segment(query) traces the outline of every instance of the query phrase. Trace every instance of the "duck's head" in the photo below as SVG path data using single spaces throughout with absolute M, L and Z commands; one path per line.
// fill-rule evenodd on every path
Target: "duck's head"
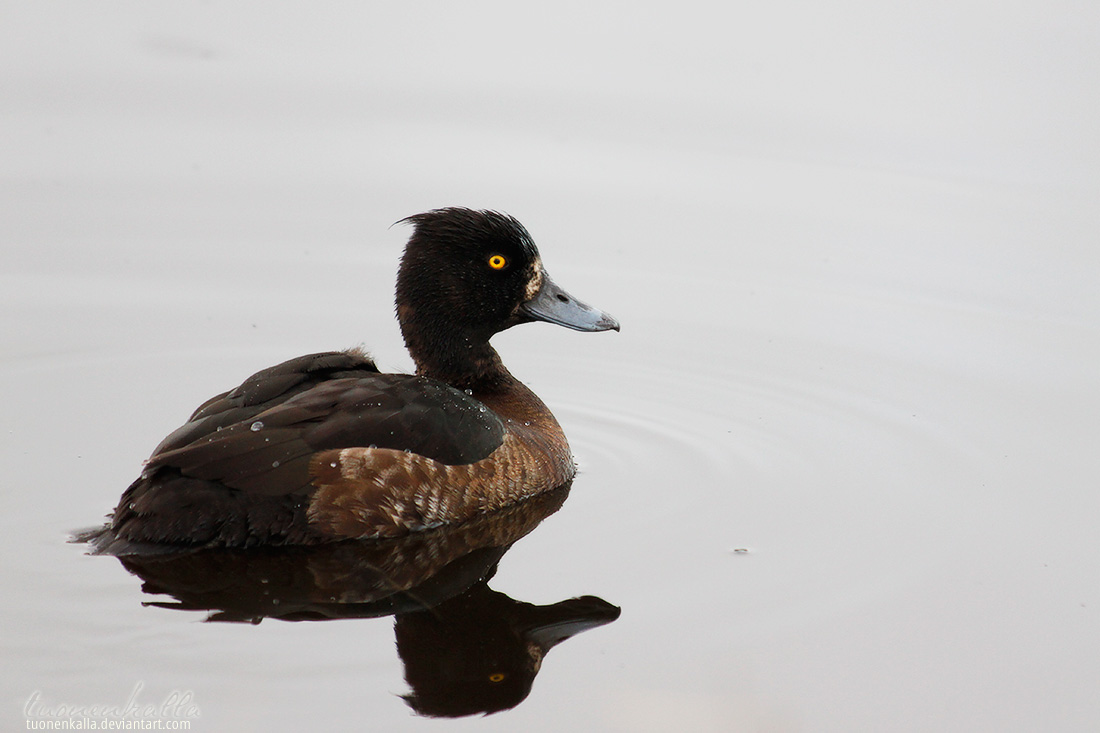
M 443 208 L 402 219 L 415 227 L 401 260 L 396 289 L 397 314 L 407 346 L 422 373 L 446 372 L 442 364 L 464 356 L 464 351 L 474 358 L 492 335 L 517 324 L 541 320 L 581 331 L 619 330 L 619 323 L 611 316 L 571 296 L 549 278 L 531 236 L 519 221 L 501 213 L 460 208 Z

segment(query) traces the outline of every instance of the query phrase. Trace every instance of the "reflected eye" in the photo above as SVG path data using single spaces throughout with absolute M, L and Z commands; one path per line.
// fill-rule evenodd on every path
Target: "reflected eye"
M 489 676 L 489 681 L 496 683 L 503 681 L 505 679 L 505 675 L 502 673 L 494 673 Z
M 488 263 L 491 268 L 495 270 L 502 270 L 507 264 L 507 260 L 504 256 L 497 254 L 489 256 Z

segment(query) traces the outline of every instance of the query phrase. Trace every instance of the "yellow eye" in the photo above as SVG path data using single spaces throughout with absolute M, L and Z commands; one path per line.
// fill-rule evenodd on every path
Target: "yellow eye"
M 507 259 L 501 255 L 497 254 L 489 257 L 488 263 L 491 268 L 495 270 L 502 270 L 507 264 Z
M 494 673 L 489 676 L 489 681 L 496 683 L 503 681 L 505 679 L 505 675 L 502 673 Z

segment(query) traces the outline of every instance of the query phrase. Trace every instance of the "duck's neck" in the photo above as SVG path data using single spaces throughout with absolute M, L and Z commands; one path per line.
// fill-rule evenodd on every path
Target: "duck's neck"
M 402 320 L 402 328 L 407 347 L 417 366 L 417 374 L 442 381 L 473 396 L 505 422 L 508 431 L 545 458 L 545 465 L 554 467 L 554 486 L 571 479 L 575 470 L 567 440 L 557 420 L 542 400 L 525 385 L 511 375 L 487 340 L 455 336 L 453 332 L 406 327 L 407 321 Z
M 416 374 L 444 382 L 455 388 L 467 391 L 504 419 L 558 437 L 567 456 L 568 448 L 559 425 L 551 412 L 538 396 L 510 373 L 486 338 L 480 338 L 446 329 L 433 329 L 430 324 L 416 324 L 413 309 L 399 309 L 399 317 L 406 346 L 416 365 Z
M 409 327 L 402 323 L 402 331 L 407 348 L 415 363 L 417 374 L 442 381 L 456 388 L 480 391 L 494 391 L 507 388 L 515 380 L 504 366 L 499 356 L 486 339 L 439 330 L 431 330 Z

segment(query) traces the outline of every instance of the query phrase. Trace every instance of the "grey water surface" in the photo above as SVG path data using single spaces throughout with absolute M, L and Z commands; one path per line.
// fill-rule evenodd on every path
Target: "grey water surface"
M 1031 6 L 967 1 L 900 7 L 860 1 L 843 4 L 410 4 L 100 3 L 39 2 L 10 7 L 0 28 L 0 485 L 5 509 L 0 514 L 0 729 L 21 730 L 90 710 L 214 731 L 380 730 L 807 731 L 1085 731 L 1100 728 L 1100 391 L 1098 7 L 1068 0 Z M 563 507 L 501 557 L 491 589 L 531 605 L 593 595 L 622 609 L 618 619 L 563 642 L 546 655 L 528 698 L 511 711 L 438 723 L 413 714 L 391 618 L 205 624 L 206 612 L 167 609 L 113 558 L 87 556 L 67 535 L 102 521 L 152 449 L 200 403 L 259 369 L 300 354 L 364 344 L 385 370 L 410 370 L 393 315 L 392 284 L 407 230 L 393 221 L 448 204 L 501 209 L 525 222 L 559 284 L 622 321 L 622 333 L 579 334 L 542 323 L 515 328 L 494 340 L 508 367 L 539 394 L 563 423 L 581 470 Z

